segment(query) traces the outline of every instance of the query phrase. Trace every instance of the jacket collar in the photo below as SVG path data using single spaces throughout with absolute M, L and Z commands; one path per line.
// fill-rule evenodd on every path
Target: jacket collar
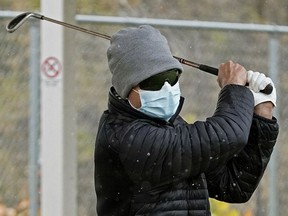
M 182 108 L 184 102 L 184 98 L 180 96 L 180 102 L 176 112 L 169 120 L 168 122 L 165 121 L 161 119 L 155 118 L 148 116 L 141 112 L 133 108 L 126 99 L 122 99 L 117 93 L 114 88 L 115 87 L 111 87 L 109 92 L 109 96 L 108 107 L 109 111 L 113 113 L 118 113 L 125 116 L 129 116 L 131 118 L 138 119 L 140 118 L 154 121 L 159 124 L 173 124 L 174 121 L 179 114 Z

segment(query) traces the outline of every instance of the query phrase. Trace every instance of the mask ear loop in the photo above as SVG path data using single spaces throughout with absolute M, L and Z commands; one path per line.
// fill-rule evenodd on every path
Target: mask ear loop
M 134 109 L 139 111 L 140 108 L 136 108 L 130 101 L 128 98 L 127 100 L 130 106 Z
M 130 101 L 128 97 L 127 100 L 130 106 L 136 110 L 138 110 L 139 112 L 140 107 L 138 108 L 136 108 Z M 139 91 L 138 91 L 133 88 L 131 90 L 135 92 L 140 95 Z
M 139 91 L 135 90 L 133 87 L 132 90 L 133 91 L 139 94 Z

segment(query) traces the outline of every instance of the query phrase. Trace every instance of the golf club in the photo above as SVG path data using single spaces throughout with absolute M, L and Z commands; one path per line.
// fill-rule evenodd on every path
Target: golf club
M 77 26 L 67 23 L 50 18 L 37 13 L 31 12 L 26 12 L 21 14 L 20 14 L 14 18 L 7 24 L 6 29 L 9 33 L 13 33 L 15 31 L 24 23 L 31 17 L 42 20 L 44 20 L 72 29 L 79 31 L 98 37 L 109 40 L 112 38 L 110 36 L 93 31 Z M 205 72 L 215 75 L 218 75 L 218 69 L 210 66 L 197 63 L 181 58 L 174 56 L 172 56 L 176 59 L 181 63 L 198 69 Z M 269 94 L 272 92 L 273 88 L 272 84 L 268 84 L 265 88 L 265 89 L 261 90 L 262 93 Z

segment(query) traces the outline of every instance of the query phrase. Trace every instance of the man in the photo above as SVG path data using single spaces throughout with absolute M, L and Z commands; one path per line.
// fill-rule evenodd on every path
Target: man
M 278 125 L 276 120 L 272 115 L 273 108 L 276 104 L 276 93 L 275 88 L 269 96 L 258 92 L 269 83 L 273 85 L 272 80 L 259 72 L 246 71 L 244 67 L 231 61 L 221 64 L 219 68 L 218 82 L 221 89 L 215 113 L 205 121 L 198 121 L 192 124 L 186 123 L 179 115 L 184 100 L 180 95 L 179 79 L 183 69 L 180 63 L 172 56 L 166 39 L 159 31 L 149 25 L 144 25 L 137 28 L 126 28 L 113 35 L 110 46 L 107 52 L 109 66 L 112 74 L 112 86 L 109 93 L 108 109 L 104 112 L 100 121 L 96 142 L 95 153 L 95 183 L 97 198 L 97 211 L 99 216 L 111 216 L 152 215 L 163 216 L 210 215 L 209 197 L 222 201 L 234 203 L 246 202 L 253 194 L 263 174 L 268 162 L 278 135 Z M 249 81 L 249 88 L 244 86 Z

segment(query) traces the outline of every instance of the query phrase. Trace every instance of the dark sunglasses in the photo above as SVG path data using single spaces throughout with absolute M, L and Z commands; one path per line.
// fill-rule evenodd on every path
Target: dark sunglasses
M 180 74 L 180 73 L 177 69 L 173 69 L 155 75 L 139 83 L 139 85 L 140 89 L 144 90 L 155 91 L 160 90 L 166 81 L 172 86 L 174 86 L 178 81 Z

